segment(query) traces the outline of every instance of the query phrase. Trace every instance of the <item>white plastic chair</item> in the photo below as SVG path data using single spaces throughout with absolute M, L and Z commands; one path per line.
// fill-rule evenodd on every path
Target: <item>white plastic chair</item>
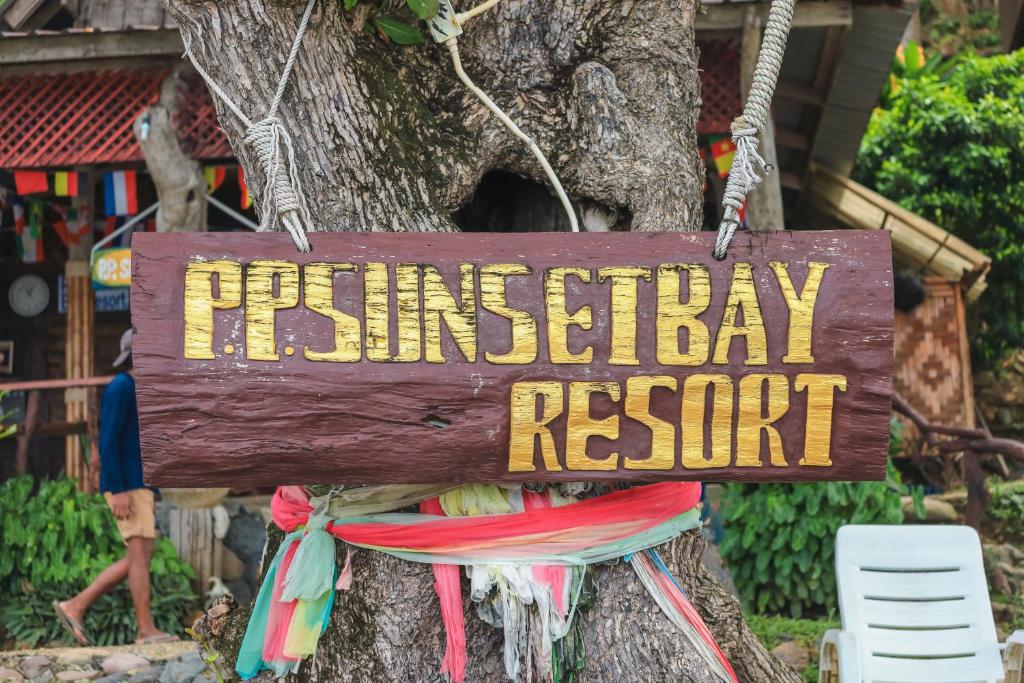
M 894 525 L 890 526 L 854 525 L 842 527 L 837 534 L 835 557 L 842 630 L 829 630 L 821 645 L 819 683 L 1021 683 L 1021 663 L 1024 656 L 1024 631 L 1016 631 L 1003 646 L 998 643 L 991 609 L 979 538 L 972 528 L 961 526 Z

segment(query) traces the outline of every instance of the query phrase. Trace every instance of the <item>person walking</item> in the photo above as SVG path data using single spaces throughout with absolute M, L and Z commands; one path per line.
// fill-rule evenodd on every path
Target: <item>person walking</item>
M 132 363 L 132 330 L 128 329 L 121 337 L 119 355 L 113 365 L 121 369 L 103 393 L 100 416 L 100 488 L 117 522 L 118 529 L 126 547 L 125 556 L 104 569 L 88 587 L 69 600 L 53 603 L 54 610 L 66 630 L 82 645 L 91 643 L 83 627 L 84 614 L 95 601 L 127 579 L 136 616 L 137 626 L 136 643 L 166 642 L 179 639 L 156 628 L 150 610 L 151 592 L 150 565 L 155 536 L 155 510 L 154 491 L 143 484 L 140 440 L 134 378 L 131 373 Z

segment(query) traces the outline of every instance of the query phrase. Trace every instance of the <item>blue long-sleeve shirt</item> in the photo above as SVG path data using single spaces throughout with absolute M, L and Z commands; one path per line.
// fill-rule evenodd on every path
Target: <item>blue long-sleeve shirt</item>
M 141 458 L 141 449 L 134 379 L 128 373 L 120 372 L 103 392 L 100 419 L 100 488 L 102 492 L 118 493 L 144 487 Z

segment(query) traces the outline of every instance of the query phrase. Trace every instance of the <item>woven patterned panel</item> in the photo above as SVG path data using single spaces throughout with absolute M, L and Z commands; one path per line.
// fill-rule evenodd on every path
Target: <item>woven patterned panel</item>
M 972 393 L 970 385 L 970 370 L 965 357 L 966 340 L 958 284 L 929 279 L 926 283 L 926 300 L 911 313 L 896 312 L 895 322 L 895 354 L 893 376 L 894 388 L 914 407 L 930 420 L 940 424 L 973 427 L 974 421 Z
M 203 83 L 197 78 L 183 80 L 178 96 L 178 102 L 185 104 L 177 109 L 175 123 L 184 152 L 197 159 L 210 159 L 233 158 L 233 153 L 227 139 L 218 124 L 217 115 L 210 93 Z
M 739 53 L 739 44 L 738 39 L 719 39 L 698 41 L 702 105 L 701 113 L 697 126 L 697 132 L 702 135 L 720 133 L 729 133 L 731 121 L 741 112 Z
M 102 71 L 8 78 L 0 80 L 0 168 L 60 167 L 140 161 L 142 155 L 132 130 L 133 122 L 144 107 L 158 102 L 160 84 L 169 72 L 164 67 L 158 69 Z M 185 144 L 197 158 L 217 158 L 231 155 L 230 149 L 217 125 L 215 113 L 205 88 L 195 88 L 178 125 Z

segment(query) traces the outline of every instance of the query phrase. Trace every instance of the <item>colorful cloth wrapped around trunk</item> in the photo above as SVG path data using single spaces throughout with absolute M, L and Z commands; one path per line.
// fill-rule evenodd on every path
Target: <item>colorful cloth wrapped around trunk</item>
M 295 671 L 303 657 L 313 655 L 330 614 L 337 572 L 331 536 L 355 546 L 384 552 L 408 560 L 433 564 L 448 642 L 442 669 L 454 682 L 463 681 L 466 660 L 462 602 L 457 565 L 473 567 L 473 586 L 492 577 L 506 599 L 528 604 L 536 594 L 538 606 L 549 610 L 546 620 L 557 638 L 568 629 L 575 602 L 570 589 L 573 582 L 564 568 L 630 556 L 664 543 L 699 525 L 700 484 L 671 482 L 629 488 L 558 506 L 547 496 L 514 488 L 499 506 L 500 489 L 449 492 L 421 503 L 421 513 L 382 513 L 327 519 L 330 500 L 323 500 L 315 511 L 302 487 L 279 487 L 271 503 L 273 521 L 288 534 L 267 570 L 237 659 L 236 670 L 246 680 L 267 668 L 282 676 Z M 681 591 L 672 590 L 669 597 L 654 595 L 659 604 L 700 623 L 690 628 L 704 641 L 711 636 Z M 713 639 L 705 649 L 726 682 L 736 679 Z M 645 581 L 660 592 L 676 582 Z M 478 509 L 485 513 L 472 516 L 442 516 Z M 485 514 L 494 509 L 519 510 L 500 514 Z M 489 576 L 478 575 L 486 567 Z

